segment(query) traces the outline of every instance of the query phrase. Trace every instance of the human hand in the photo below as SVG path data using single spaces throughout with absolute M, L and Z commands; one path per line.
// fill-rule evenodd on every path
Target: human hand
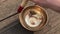
M 60 0 L 31 0 L 41 6 L 51 8 L 52 9 L 60 12 Z

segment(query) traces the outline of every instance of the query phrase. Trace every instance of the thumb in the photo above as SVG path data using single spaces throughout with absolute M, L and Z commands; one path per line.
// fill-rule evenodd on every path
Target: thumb
M 44 5 L 47 5 L 47 1 L 45 0 L 31 0 L 34 2 L 43 7 L 47 7 Z
M 33 2 L 38 3 L 41 1 L 39 0 L 32 0 Z
M 46 0 L 31 0 L 34 2 L 40 4 L 45 4 L 46 2 Z

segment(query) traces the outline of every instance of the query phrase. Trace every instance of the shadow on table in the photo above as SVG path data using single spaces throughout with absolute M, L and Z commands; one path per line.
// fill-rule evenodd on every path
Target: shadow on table
M 19 20 L 14 21 L 12 24 L 15 25 L 7 29 L 3 32 L 0 34 L 33 34 L 33 32 L 31 31 L 29 31 L 22 27 L 22 26 L 19 22 Z M 13 24 L 17 23 L 16 24 L 16 25 Z M 9 24 L 9 26 L 10 26 L 10 25 Z

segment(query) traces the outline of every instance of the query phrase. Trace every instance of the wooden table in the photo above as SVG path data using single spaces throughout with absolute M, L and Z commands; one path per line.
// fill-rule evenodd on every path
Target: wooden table
M 49 19 L 47 25 L 41 30 L 33 33 L 36 34 L 60 34 L 60 13 L 54 11 L 50 9 L 46 9 L 47 11 L 47 12 Z M 21 2 L 21 0 L 0 0 L 0 20 L 1 20 L 17 12 L 17 9 Z M 0 23 L 0 30 L 6 26 L 10 24 L 14 21 L 18 19 L 18 15 L 16 15 L 12 17 L 5 20 L 1 22 Z M 26 5 L 30 6 L 28 5 L 34 5 L 34 3 L 32 2 L 31 2 Z M 33 4 L 32 4 L 32 3 L 33 3 Z

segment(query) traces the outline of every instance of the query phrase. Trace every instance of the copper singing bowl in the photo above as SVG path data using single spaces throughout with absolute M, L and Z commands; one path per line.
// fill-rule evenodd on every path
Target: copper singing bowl
M 36 31 L 41 30 L 46 23 L 47 23 L 47 15 L 45 9 L 44 9 L 41 7 L 37 5 L 33 6 L 30 6 L 24 9 L 23 10 L 19 15 L 20 22 L 24 28 L 26 28 L 28 30 L 32 31 Z

